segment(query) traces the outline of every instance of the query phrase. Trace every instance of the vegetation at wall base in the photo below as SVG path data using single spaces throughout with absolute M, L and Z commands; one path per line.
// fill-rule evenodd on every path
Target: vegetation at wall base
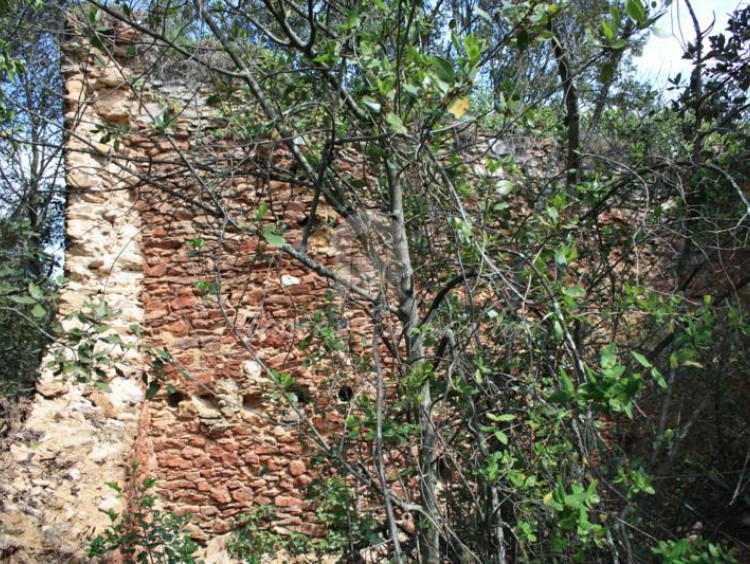
M 120 513 L 111 509 L 108 514 L 110 525 L 100 534 L 90 539 L 87 553 L 90 558 L 104 557 L 110 553 L 115 553 L 121 557 L 126 564 L 136 563 L 161 564 L 193 564 L 198 562 L 193 555 L 199 547 L 188 535 L 185 528 L 189 521 L 189 515 L 178 515 L 157 508 L 158 497 L 153 493 L 157 486 L 155 480 L 145 477 L 138 470 L 138 464 L 134 462 L 129 473 L 129 485 L 125 490 L 118 484 L 107 484 L 126 503 L 126 508 Z

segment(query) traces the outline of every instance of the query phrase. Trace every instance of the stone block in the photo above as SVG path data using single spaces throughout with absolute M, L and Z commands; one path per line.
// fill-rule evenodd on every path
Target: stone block
M 213 490 L 210 495 L 211 499 L 220 504 L 226 504 L 232 502 L 232 497 L 229 491 L 226 487 L 218 487 Z
M 300 499 L 295 497 L 289 496 L 279 495 L 274 498 L 274 505 L 280 508 L 287 508 L 292 507 L 299 506 L 304 502 Z
M 299 476 L 306 472 L 306 468 L 305 463 L 301 460 L 292 460 L 289 465 L 289 471 L 292 476 Z

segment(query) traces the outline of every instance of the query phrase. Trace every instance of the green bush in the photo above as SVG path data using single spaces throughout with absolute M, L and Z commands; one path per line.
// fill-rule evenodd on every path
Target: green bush
M 109 511 L 110 525 L 103 533 L 91 539 L 88 548 L 88 557 L 100 557 L 110 552 L 119 551 L 125 563 L 143 562 L 153 564 L 194 564 L 198 562 L 193 555 L 199 546 L 185 533 L 185 527 L 189 521 L 189 516 L 162 511 L 156 508 L 157 496 L 151 492 L 155 485 L 154 479 L 144 479 L 141 485 L 134 487 L 126 510 L 120 515 L 114 510 Z M 122 496 L 123 490 L 116 484 L 106 484 Z M 134 465 L 130 480 L 134 480 Z

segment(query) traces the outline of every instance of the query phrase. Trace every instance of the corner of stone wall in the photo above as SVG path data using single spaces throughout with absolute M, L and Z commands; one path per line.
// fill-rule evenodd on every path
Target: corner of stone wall
M 144 322 L 140 296 L 143 278 L 140 245 L 140 220 L 130 188 L 132 180 L 111 157 L 128 157 L 124 144 L 101 143 L 103 126 L 117 124 L 127 127 L 134 98 L 127 71 L 112 62 L 104 65 L 84 37 L 67 42 L 64 63 L 66 140 L 65 155 L 67 190 L 67 246 L 65 258 L 66 281 L 60 295 L 60 315 L 67 330 L 79 322 L 64 317 L 89 305 L 102 303 L 119 312 L 108 330 L 118 334 L 127 344 L 124 350 L 107 350 L 117 367 L 104 388 L 54 375 L 46 366 L 53 353 L 47 355 L 29 417 L 11 439 L 10 449 L 0 455 L 0 560 L 16 562 L 63 562 L 84 561 L 87 538 L 108 524 L 107 510 L 123 508 L 123 502 L 106 483 L 125 483 L 141 419 L 144 394 L 142 380 L 143 356 L 129 327 Z

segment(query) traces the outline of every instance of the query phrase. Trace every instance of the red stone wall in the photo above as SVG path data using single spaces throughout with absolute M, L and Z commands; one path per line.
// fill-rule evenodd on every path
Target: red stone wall
M 332 305 L 324 295 L 331 289 L 330 282 L 297 266 L 260 237 L 227 227 L 224 218 L 206 214 L 198 205 L 179 200 L 181 196 L 212 205 L 219 201 L 237 218 L 253 218 L 262 201 L 268 209 L 264 223 L 285 226 L 284 239 L 294 245 L 304 231 L 300 224 L 312 200 L 312 190 L 282 182 L 260 180 L 239 168 L 231 181 L 207 171 L 199 185 L 191 170 L 166 163 L 180 161 L 180 152 L 194 163 L 196 151 L 204 151 L 200 131 L 180 139 L 176 147 L 165 147 L 162 136 L 147 128 L 134 132 L 127 142 L 152 159 L 140 166 L 144 177 L 164 176 L 163 185 L 142 184 L 137 204 L 143 223 L 144 282 L 142 296 L 148 345 L 166 349 L 174 360 L 163 367 L 153 367 L 148 380 L 163 384 L 148 404 L 147 423 L 142 427 L 141 457 L 149 453 L 152 471 L 170 508 L 192 512 L 195 522 L 207 533 L 224 533 L 232 526 L 234 517 L 264 503 L 278 508 L 277 524 L 310 531 L 309 519 L 303 519 L 305 492 L 312 479 L 307 452 L 303 445 L 304 427 L 264 367 L 292 375 L 299 390 L 298 408 L 311 412 L 304 390 L 310 390 L 309 404 L 336 404 L 337 386 L 313 367 L 306 367 L 297 345 L 309 333 L 310 312 Z M 313 259 L 335 269 L 337 258 L 326 227 L 311 238 L 309 253 Z M 289 153 L 278 144 L 272 149 L 276 167 L 292 168 Z M 366 313 L 350 305 L 347 317 L 363 320 Z
M 98 52 L 83 43 L 71 52 L 69 83 L 85 93 L 97 92 L 96 85 L 106 79 L 107 94 L 70 98 L 68 112 L 92 112 L 96 119 L 77 126 L 74 135 L 86 142 L 86 150 L 103 156 L 134 196 L 133 210 L 139 217 L 143 277 L 139 282 L 144 318 L 141 348 L 153 360 L 144 373 L 144 388 L 152 388 L 141 410 L 140 430 L 131 455 L 157 481 L 166 509 L 193 513 L 193 534 L 199 538 L 230 530 L 238 516 L 266 503 L 277 508 L 277 527 L 314 533 L 315 527 L 306 512 L 305 492 L 313 479 L 307 435 L 321 431 L 328 436 L 350 404 L 337 399 L 340 386 L 349 385 L 358 393 L 367 383 L 351 381 L 352 367 L 307 364 L 299 343 L 310 333 L 313 313 L 336 308 L 348 320 L 342 338 L 351 331 L 364 336 L 369 320 L 367 309 L 346 301 L 339 288 L 330 299 L 331 282 L 300 267 L 257 233 L 267 226 L 283 231 L 285 242 L 298 245 L 313 196 L 313 188 L 271 178 L 275 175 L 293 176 L 294 164 L 284 144 L 267 137 L 228 143 L 220 130 L 232 116 L 232 110 L 206 104 L 211 88 L 201 89 L 181 73 L 165 74 L 163 81 L 145 72 L 149 57 L 128 58 L 148 48 L 134 32 L 115 28 L 110 53 Z M 339 224 L 330 210 L 321 205 L 307 251 L 312 259 L 336 271 L 340 266 L 339 247 L 332 241 Z M 365 177 L 357 157 L 339 154 L 339 169 L 351 176 Z M 295 383 L 283 391 L 270 372 L 290 374 Z M 166 129 L 156 125 L 164 112 L 177 116 Z M 100 140 L 106 130 L 114 133 L 108 141 Z M 255 217 L 262 205 L 267 208 L 263 217 Z M 346 345 L 362 349 L 359 342 Z M 290 403 L 288 393 L 299 400 Z

